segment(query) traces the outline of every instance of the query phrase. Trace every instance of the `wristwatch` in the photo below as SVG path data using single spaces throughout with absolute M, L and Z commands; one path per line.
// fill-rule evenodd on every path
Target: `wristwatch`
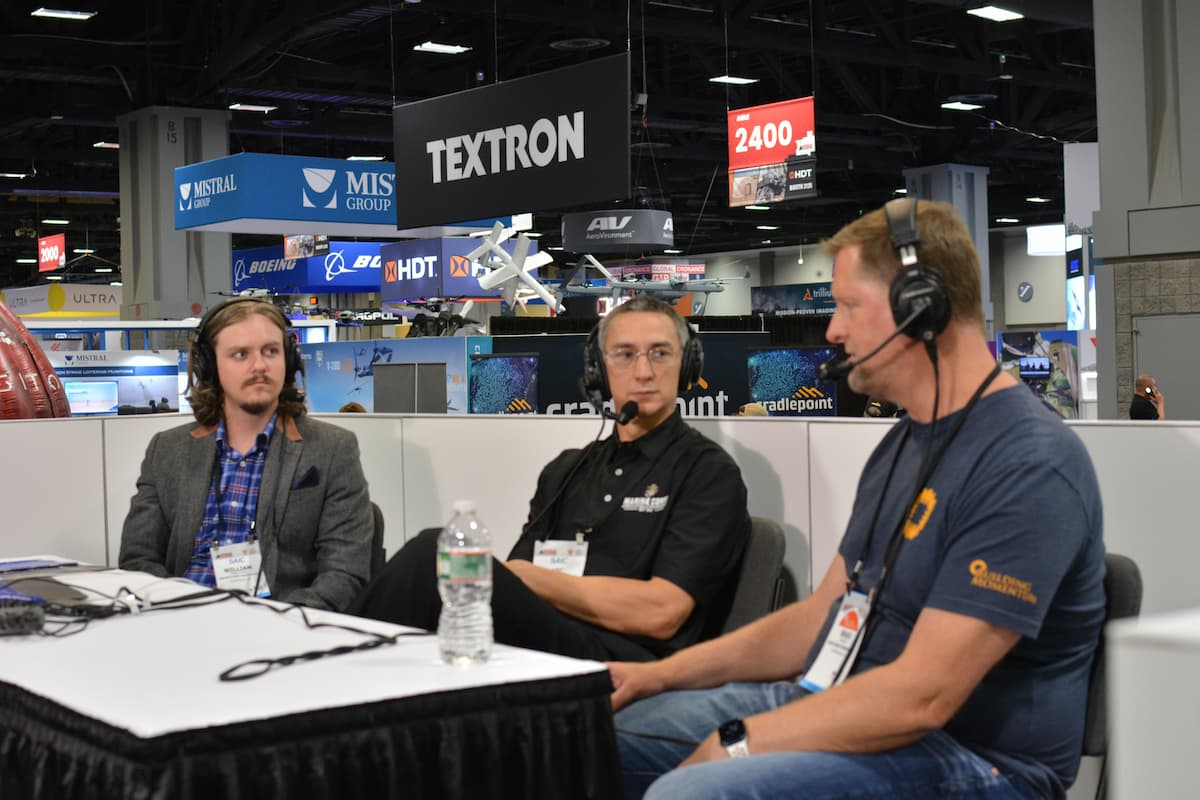
M 741 758 L 749 756 L 747 733 L 745 725 L 742 719 L 734 718 L 722 724 L 718 729 L 720 744 L 724 748 L 731 758 Z

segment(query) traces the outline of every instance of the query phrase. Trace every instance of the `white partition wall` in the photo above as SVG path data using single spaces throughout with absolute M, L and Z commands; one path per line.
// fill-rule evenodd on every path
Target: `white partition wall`
M 0 422 L 0 457 L 4 462 L 0 477 L 0 545 L 7 556 L 53 554 L 90 563 L 105 563 L 103 428 L 95 419 L 80 418 Z

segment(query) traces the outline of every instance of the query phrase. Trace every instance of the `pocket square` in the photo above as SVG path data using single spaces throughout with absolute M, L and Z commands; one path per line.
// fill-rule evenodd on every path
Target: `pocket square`
M 291 490 L 297 490 L 319 486 L 319 470 L 315 465 L 309 467 L 303 474 L 292 483 Z

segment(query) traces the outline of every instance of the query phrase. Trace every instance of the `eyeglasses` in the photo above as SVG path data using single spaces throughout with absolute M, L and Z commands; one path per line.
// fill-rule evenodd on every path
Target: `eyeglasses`
M 618 370 L 626 370 L 632 368 L 640 356 L 645 356 L 652 368 L 668 364 L 675 358 L 676 354 L 670 348 L 656 347 L 645 351 L 634 351 L 630 349 L 624 349 L 616 350 L 605 353 L 605 359 L 612 368 Z

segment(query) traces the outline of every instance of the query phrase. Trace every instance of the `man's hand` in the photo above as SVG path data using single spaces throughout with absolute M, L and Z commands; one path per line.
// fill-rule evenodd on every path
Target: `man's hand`
M 658 694 L 666 689 L 666 683 L 659 673 L 659 662 L 638 663 L 634 662 L 607 662 L 614 688 L 611 698 L 612 708 L 614 713 L 633 701 Z
M 719 737 L 716 730 L 704 739 L 692 754 L 678 766 L 682 767 L 718 760 L 728 759 L 730 756 L 720 744 Z

